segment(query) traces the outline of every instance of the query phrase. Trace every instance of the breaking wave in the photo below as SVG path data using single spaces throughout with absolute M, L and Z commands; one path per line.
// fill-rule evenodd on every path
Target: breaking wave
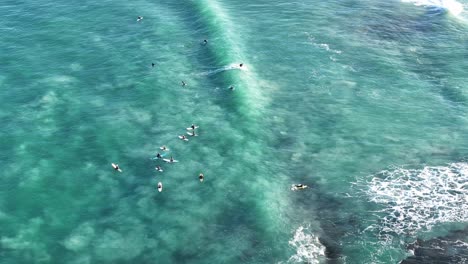
M 362 186 L 371 201 L 385 206 L 380 212 L 385 215 L 378 225 L 369 228 L 377 228 L 386 235 L 391 233 L 413 235 L 419 232 L 429 231 L 437 224 L 445 223 L 464 222 L 468 221 L 468 163 L 453 163 L 448 166 L 428 167 L 421 169 L 408 169 L 400 168 L 393 170 L 385 170 L 376 175 L 369 181 L 365 183 L 367 187 Z
M 456 16 L 463 12 L 464 9 L 462 4 L 454 0 L 402 0 L 402 2 L 411 3 L 412 3 L 417 6 L 421 6 L 432 7 L 440 8 L 446 10 Z
M 300 226 L 296 231 L 293 238 L 289 241 L 289 245 L 295 248 L 296 252 L 288 261 L 288 263 L 308 263 L 315 264 L 322 263 L 325 259 L 325 247 L 319 241 L 318 237 L 312 234 L 308 234 L 307 228 Z

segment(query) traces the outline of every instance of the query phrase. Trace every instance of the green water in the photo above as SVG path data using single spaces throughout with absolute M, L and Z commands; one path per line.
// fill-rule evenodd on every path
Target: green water
M 454 179 L 462 184 L 468 179 L 468 166 L 464 161 L 468 154 L 468 59 L 467 11 L 455 15 L 450 9 L 395 1 L 214 1 L 83 1 L 77 4 L 66 1 L 7 1 L 0 3 L 0 122 L 0 164 L 2 168 L 0 187 L 0 263 L 397 263 L 409 255 L 405 246 L 418 238 L 432 238 L 467 226 L 467 185 L 458 188 L 457 203 L 433 205 L 444 215 L 433 214 L 418 218 L 421 223 L 431 223 L 429 229 L 408 229 L 385 232 L 386 208 L 398 202 L 380 203 L 374 201 L 365 184 L 382 170 L 392 171 L 389 181 L 407 176 L 399 168 L 421 170 L 426 166 L 450 167 L 454 162 L 453 175 L 444 170 L 434 178 Z M 178 164 L 168 164 L 153 160 L 161 145 L 167 145 Z M 185 142 L 178 139 L 192 123 L 198 124 L 198 135 Z M 312 188 L 294 192 L 289 189 L 294 183 L 304 183 Z M 407 181 L 418 186 L 417 172 L 410 175 Z M 123 173 L 112 171 L 111 162 L 119 164 Z M 413 201 L 430 203 L 434 201 L 416 196 Z M 164 183 L 164 192 L 157 192 L 157 182 Z M 205 182 L 198 182 L 199 172 L 205 173 Z M 154 170 L 156 164 L 164 168 L 163 174 Z

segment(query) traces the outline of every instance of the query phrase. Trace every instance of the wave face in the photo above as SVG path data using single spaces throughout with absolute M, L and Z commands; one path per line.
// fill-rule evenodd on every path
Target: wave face
M 381 212 L 385 215 L 381 220 L 379 228 L 382 233 L 395 233 L 399 235 L 414 235 L 417 233 L 431 230 L 435 225 L 443 223 L 464 222 L 468 221 L 468 163 L 453 163 L 448 166 L 428 167 L 421 169 L 409 169 L 399 168 L 393 171 L 387 170 L 381 172 L 370 180 L 366 192 L 372 202 L 378 203 L 384 206 Z
M 454 0 L 402 0 L 403 2 L 412 3 L 418 6 L 434 7 L 439 8 L 446 10 L 452 14 L 456 16 L 462 13 L 464 9 L 462 4 Z

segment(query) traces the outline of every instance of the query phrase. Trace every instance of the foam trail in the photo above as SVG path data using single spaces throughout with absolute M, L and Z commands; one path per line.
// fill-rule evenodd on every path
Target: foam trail
M 399 168 L 393 171 L 387 170 L 383 171 L 376 175 L 369 181 L 364 183 L 367 187 L 363 185 L 365 192 L 369 197 L 371 201 L 384 205 L 384 209 L 381 212 L 385 214 L 379 226 L 371 226 L 371 230 L 375 228 L 385 234 L 391 233 L 413 235 L 419 232 L 429 231 L 436 225 L 441 223 L 462 222 L 468 221 L 468 163 L 453 163 L 448 166 L 430 167 L 425 167 L 422 169 L 409 169 Z
M 199 74 L 201 75 L 210 76 L 222 72 L 232 70 L 241 70 L 245 71 L 248 70 L 248 67 L 244 65 L 241 67 L 240 68 L 240 63 L 233 63 L 223 67 L 208 71 L 206 71 Z
M 460 15 L 463 11 L 464 9 L 462 4 L 454 0 L 402 0 L 402 2 L 411 3 L 412 3 L 417 6 L 435 7 L 444 9 L 445 10 L 456 16 Z
M 314 264 L 323 262 L 325 259 L 325 247 L 319 241 L 318 237 L 311 234 L 305 233 L 309 229 L 302 226 L 300 226 L 296 231 L 293 238 L 289 242 L 290 245 L 295 248 L 296 252 L 288 261 L 290 263 L 309 263 Z

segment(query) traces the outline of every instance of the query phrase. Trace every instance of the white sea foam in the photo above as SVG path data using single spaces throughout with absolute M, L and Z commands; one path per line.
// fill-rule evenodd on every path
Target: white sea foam
M 411 3 L 412 3 L 417 6 L 438 7 L 446 10 L 452 14 L 456 16 L 463 12 L 464 9 L 462 4 L 454 0 L 402 0 L 402 2 Z
M 214 75 L 221 72 L 232 70 L 248 70 L 246 65 L 244 65 L 241 67 L 240 68 L 240 63 L 233 63 L 222 67 L 200 73 L 200 75 Z
M 454 163 L 447 166 L 431 167 L 425 167 L 421 169 L 410 169 L 398 168 L 394 170 L 385 170 L 374 176 L 370 181 L 364 182 L 366 186 L 362 186 L 371 201 L 381 204 L 385 207 L 381 212 L 385 215 L 378 225 L 369 227 L 372 229 L 377 228 L 383 234 L 389 234 L 393 233 L 410 235 L 430 230 L 436 225 L 441 223 L 462 222 L 468 221 L 468 163 Z
M 320 263 L 324 262 L 325 258 L 325 247 L 319 241 L 318 237 L 312 234 L 308 234 L 308 228 L 306 227 L 300 226 L 296 231 L 293 238 L 289 242 L 290 245 L 295 248 L 296 252 L 288 261 L 290 263 L 312 263 L 310 264 Z

